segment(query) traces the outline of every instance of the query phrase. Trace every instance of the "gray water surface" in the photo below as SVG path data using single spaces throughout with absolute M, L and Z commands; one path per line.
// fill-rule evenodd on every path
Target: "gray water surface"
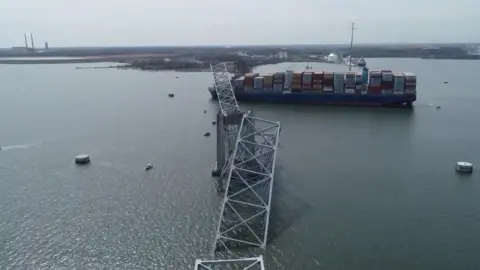
M 191 269 L 196 258 L 210 258 L 219 213 L 218 204 L 221 199 L 210 176 L 211 165 L 215 158 L 215 137 L 203 138 L 203 132 L 216 130 L 211 124 L 218 105 L 211 101 L 206 89 L 213 81 L 210 73 L 146 72 L 114 69 L 76 70 L 74 65 L 0 65 L 0 269 L 53 268 Z M 454 162 L 465 159 L 480 165 L 479 131 L 480 99 L 476 71 L 480 70 L 480 62 L 406 59 L 369 59 L 369 67 L 417 72 L 419 98 L 413 110 L 371 108 L 313 107 L 241 104 L 242 108 L 254 110 L 258 117 L 282 121 L 283 126 L 278 155 L 270 233 L 273 238 L 264 254 L 269 269 L 480 269 L 480 176 L 462 177 L 454 172 Z M 284 64 L 260 67 L 259 72 L 272 72 L 288 68 L 302 69 L 304 64 Z M 87 152 L 93 161 L 89 166 L 79 167 L 73 164 L 74 155 Z M 346 70 L 343 65 L 314 64 L 317 69 Z M 154 170 L 145 172 L 144 167 L 148 163 L 154 164 Z M 175 92 L 175 99 L 167 98 L 168 92 Z

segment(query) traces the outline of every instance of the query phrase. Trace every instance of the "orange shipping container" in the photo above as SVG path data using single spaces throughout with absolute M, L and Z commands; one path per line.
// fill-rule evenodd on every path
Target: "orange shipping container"
M 324 78 L 324 74 L 323 72 L 319 73 L 321 72 L 315 72 L 313 75 L 313 80 L 321 80 Z

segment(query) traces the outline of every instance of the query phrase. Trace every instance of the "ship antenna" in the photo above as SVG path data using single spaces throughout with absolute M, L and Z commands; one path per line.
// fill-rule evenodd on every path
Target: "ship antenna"
M 350 50 L 350 54 L 349 67 L 349 71 L 351 71 L 352 61 L 352 52 L 354 36 L 355 24 L 353 21 L 351 24 L 351 35 Z

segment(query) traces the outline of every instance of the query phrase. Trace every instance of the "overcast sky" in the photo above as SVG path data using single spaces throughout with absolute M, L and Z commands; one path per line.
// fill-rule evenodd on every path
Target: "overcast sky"
M 480 0 L 435 1 L 431 0 L 272 0 L 130 0 L 0 0 L 0 47 L 23 46 L 23 33 L 33 32 L 36 44 L 42 44 L 47 41 L 53 46 L 183 45 L 284 44 L 307 44 L 348 43 L 350 38 L 349 25 L 353 20 L 357 25 L 355 43 L 452 42 L 480 42 L 480 18 L 478 14 L 480 10 Z

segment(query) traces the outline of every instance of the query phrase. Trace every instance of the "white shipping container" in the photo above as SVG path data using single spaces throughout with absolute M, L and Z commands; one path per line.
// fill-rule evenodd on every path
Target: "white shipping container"
M 283 91 L 283 85 L 281 84 L 274 84 L 273 89 L 273 91 L 278 92 Z
M 254 80 L 254 88 L 257 89 L 262 89 L 263 87 L 263 78 L 265 77 L 255 77 Z
M 345 89 L 345 93 L 348 94 L 355 94 L 355 89 Z
M 324 86 L 323 91 L 328 92 L 332 92 L 333 90 L 333 88 L 329 86 L 326 87 L 325 88 Z

